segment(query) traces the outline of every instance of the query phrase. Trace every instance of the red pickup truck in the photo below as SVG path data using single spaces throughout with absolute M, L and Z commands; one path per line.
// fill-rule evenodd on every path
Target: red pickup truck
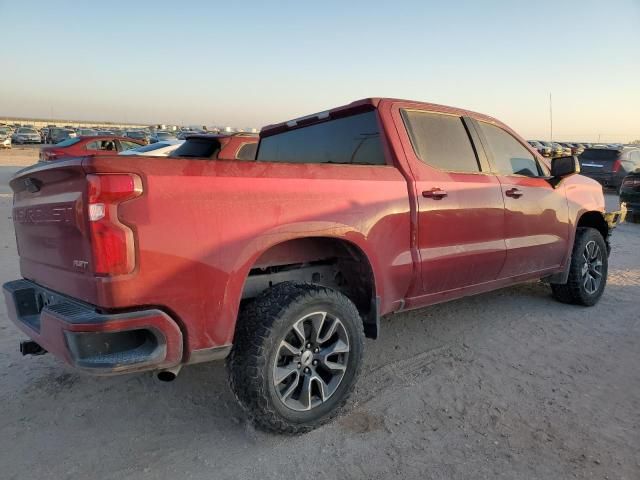
M 594 181 L 576 174 L 580 168 L 574 156 L 548 161 L 506 125 L 488 116 L 444 106 L 402 100 L 374 98 L 263 128 L 255 160 L 92 156 L 37 165 L 18 172 L 10 182 L 14 195 L 13 216 L 23 278 L 3 285 L 10 317 L 31 340 L 22 344 L 23 353 L 52 353 L 78 369 L 101 375 L 155 369 L 161 379 L 173 379 L 182 365 L 227 358 L 232 389 L 253 420 L 261 428 L 290 433 L 306 431 L 332 418 L 350 395 L 360 369 L 365 337 L 376 338 L 380 333 L 379 317 L 536 279 L 546 279 L 559 301 L 593 306 L 603 293 L 607 277 L 608 237 L 615 221 L 606 215 L 602 187 Z

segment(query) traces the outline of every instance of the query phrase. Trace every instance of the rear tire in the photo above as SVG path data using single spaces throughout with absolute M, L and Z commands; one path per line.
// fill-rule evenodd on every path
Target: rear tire
M 269 289 L 244 307 L 239 317 L 232 351 L 227 362 L 231 389 L 257 428 L 280 433 L 295 434 L 309 431 L 327 422 L 339 413 L 352 391 L 359 373 L 364 345 L 363 324 L 357 309 L 349 299 L 337 291 L 319 285 L 284 282 Z
M 552 294 L 559 302 L 587 306 L 593 306 L 598 302 L 604 291 L 606 284 L 608 269 L 608 253 L 606 244 L 600 232 L 593 228 L 587 228 L 579 227 L 577 231 L 572 254 L 568 280 L 566 284 L 551 284 Z

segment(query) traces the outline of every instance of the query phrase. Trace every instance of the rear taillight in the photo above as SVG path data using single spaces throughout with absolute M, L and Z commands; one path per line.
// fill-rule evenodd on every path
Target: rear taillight
M 616 159 L 613 164 L 612 167 L 612 171 L 613 173 L 617 173 L 620 170 L 621 166 L 622 163 L 620 159 Z
M 623 181 L 622 186 L 624 187 L 631 188 L 635 188 L 633 189 L 640 187 L 640 178 L 634 177 L 630 177 L 632 178 L 625 178 Z
M 139 196 L 142 192 L 142 183 L 139 176 L 132 174 L 92 174 L 87 176 L 88 190 L 88 216 L 93 258 L 94 274 L 99 275 L 116 275 L 130 273 L 135 268 L 135 248 L 133 230 L 119 221 L 118 214 L 118 205 L 123 202 Z

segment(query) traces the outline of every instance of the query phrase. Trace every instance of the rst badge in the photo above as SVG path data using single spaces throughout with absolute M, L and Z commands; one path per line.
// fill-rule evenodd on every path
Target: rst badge
M 88 265 L 88 261 L 87 261 L 75 259 L 73 261 L 73 267 L 77 269 L 85 271 L 87 269 Z

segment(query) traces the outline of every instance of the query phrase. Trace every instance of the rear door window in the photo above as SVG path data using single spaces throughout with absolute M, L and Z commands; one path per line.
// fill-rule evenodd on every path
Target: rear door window
M 484 135 L 492 154 L 494 167 L 497 173 L 504 175 L 521 175 L 531 177 L 536 177 L 541 176 L 542 172 L 533 154 L 526 148 L 514 137 L 504 130 L 494 125 L 484 122 L 478 122 L 481 130 Z
M 466 172 L 475 173 L 480 172 L 480 167 L 468 133 L 460 116 L 429 112 L 402 110 L 402 116 L 415 153 L 421 161 L 429 165 L 442 170 L 456 172 Z
M 366 165 L 386 165 L 382 146 L 376 112 L 371 111 L 342 118 L 334 119 L 320 123 L 298 128 L 262 138 L 258 147 L 257 160 L 269 162 L 305 163 L 361 164 Z

